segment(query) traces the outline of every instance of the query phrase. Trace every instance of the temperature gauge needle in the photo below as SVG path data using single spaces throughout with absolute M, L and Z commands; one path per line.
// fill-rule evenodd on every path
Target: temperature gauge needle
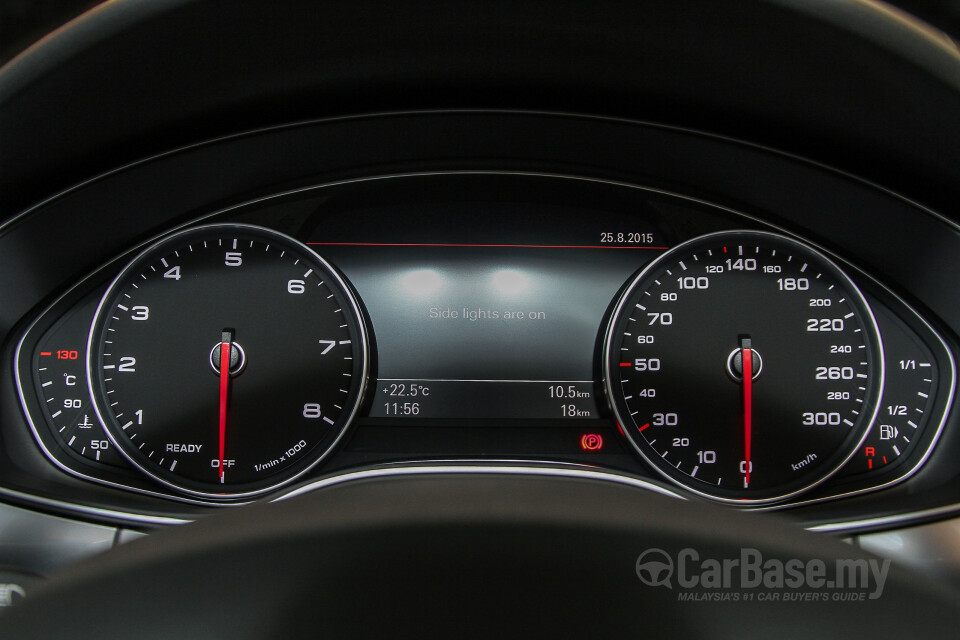
M 220 482 L 224 483 L 224 472 L 223 467 L 224 459 L 228 393 L 229 395 L 230 366 L 232 347 L 232 331 L 223 331 L 221 342 L 219 376 L 220 381 L 219 390 L 219 472 Z
M 752 417 L 752 399 L 753 355 L 751 339 L 743 336 L 740 341 L 742 368 L 743 372 L 743 400 L 744 422 L 744 449 L 745 453 L 744 466 L 744 488 L 748 487 L 750 482 L 750 474 L 752 466 L 751 459 Z

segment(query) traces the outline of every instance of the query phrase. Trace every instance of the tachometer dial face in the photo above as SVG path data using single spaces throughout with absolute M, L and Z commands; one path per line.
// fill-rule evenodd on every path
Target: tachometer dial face
M 91 331 L 88 352 L 88 376 L 97 411 L 115 445 L 131 462 L 158 481 L 189 494 L 213 498 L 239 498 L 265 492 L 304 473 L 328 453 L 342 435 L 356 411 L 367 370 L 367 340 L 355 300 L 333 268 L 300 242 L 267 229 L 245 225 L 210 225 L 178 233 L 149 248 L 122 271 L 102 300 Z
M 621 429 L 644 458 L 663 475 L 697 493 L 721 500 L 761 503 L 784 499 L 818 484 L 838 470 L 863 440 L 875 416 L 883 379 L 882 347 L 873 314 L 852 281 L 825 256 L 807 246 L 780 235 L 745 231 L 710 234 L 675 247 L 646 268 L 629 286 L 613 315 L 606 339 L 605 384 Z

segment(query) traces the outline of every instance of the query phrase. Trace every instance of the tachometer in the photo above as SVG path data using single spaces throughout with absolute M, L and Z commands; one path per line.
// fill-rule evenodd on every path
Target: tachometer
M 605 385 L 619 423 L 633 445 L 653 467 L 668 478 L 696 492 L 720 500 L 761 503 L 784 499 L 818 484 L 838 470 L 864 438 L 876 414 L 883 378 L 882 347 L 873 313 L 851 280 L 829 259 L 812 248 L 778 234 L 740 231 L 710 234 L 677 246 L 652 263 L 630 284 L 613 315 L 606 338 Z
M 134 465 L 164 484 L 190 494 L 213 498 L 238 498 L 263 493 L 302 474 L 324 457 L 341 437 L 357 409 L 367 369 L 367 340 L 357 305 L 347 286 L 329 264 L 296 240 L 262 227 L 233 224 L 203 226 L 176 234 L 147 249 L 121 272 L 102 300 L 88 340 L 88 377 L 97 412 L 116 446 Z

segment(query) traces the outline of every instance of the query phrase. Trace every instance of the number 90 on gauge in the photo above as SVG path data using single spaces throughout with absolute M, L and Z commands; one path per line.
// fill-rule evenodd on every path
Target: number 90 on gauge
M 616 417 L 630 443 L 662 476 L 698 494 L 722 501 L 759 504 L 786 499 L 819 484 L 838 470 L 864 439 L 876 413 L 883 382 L 882 346 L 873 314 L 857 287 L 830 259 L 813 248 L 781 235 L 752 231 L 714 233 L 681 244 L 654 261 L 630 283 L 612 315 L 605 341 L 605 387 Z

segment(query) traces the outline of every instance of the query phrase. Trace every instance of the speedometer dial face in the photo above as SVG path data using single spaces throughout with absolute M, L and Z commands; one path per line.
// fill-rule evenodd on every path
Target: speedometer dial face
M 865 436 L 875 416 L 883 380 L 882 348 L 874 317 L 858 289 L 838 267 L 816 250 L 780 235 L 745 231 L 710 234 L 675 247 L 646 268 L 627 289 L 611 320 L 605 348 L 605 385 L 621 428 L 642 456 L 663 475 L 695 492 L 720 500 L 761 503 L 784 499 L 820 483 L 842 466 Z
M 274 231 L 246 225 L 210 225 L 175 234 L 139 255 L 115 280 L 102 301 L 91 331 L 88 353 L 88 377 L 98 413 L 115 445 L 131 462 L 158 481 L 189 494 L 213 498 L 234 498 L 259 494 L 291 480 L 315 465 L 337 443 L 356 411 L 367 369 L 366 337 L 355 300 L 333 268 L 301 243 Z

